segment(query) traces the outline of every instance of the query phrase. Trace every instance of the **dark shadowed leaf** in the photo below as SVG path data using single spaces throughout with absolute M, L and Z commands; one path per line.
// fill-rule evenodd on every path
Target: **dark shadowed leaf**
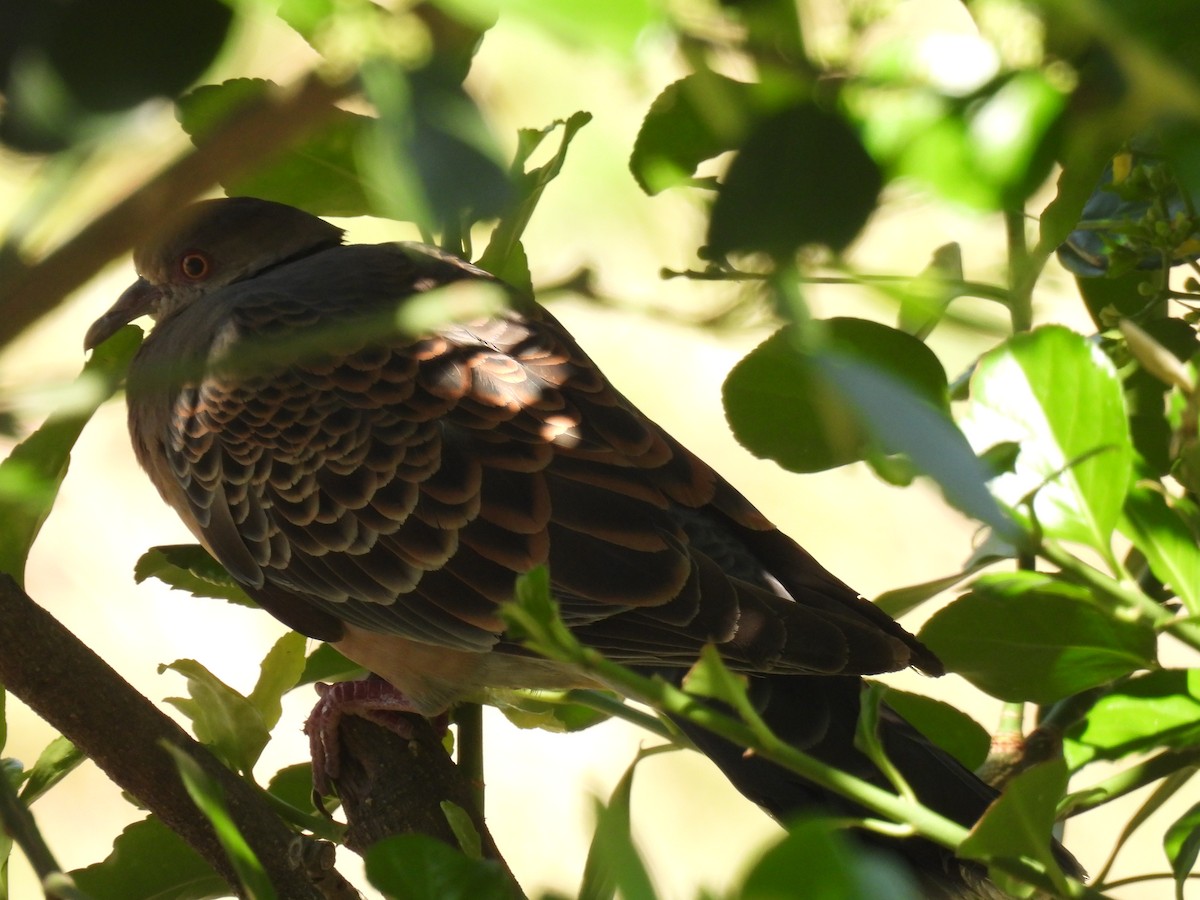
M 369 882 L 391 900 L 514 900 L 515 896 L 502 870 L 495 862 L 471 859 L 459 851 L 433 838 L 418 833 L 386 838 L 372 846 L 364 856 Z
M 841 252 L 855 237 L 874 209 L 883 180 L 879 169 L 862 146 L 857 135 L 842 117 L 804 102 L 762 120 L 754 128 L 729 167 L 713 207 L 707 239 L 710 249 L 719 254 L 737 251 L 762 252 L 784 259 L 805 245 L 820 244 Z
M 1002 700 L 1049 703 L 1155 664 L 1156 640 L 1152 628 L 1113 617 L 1094 604 L 1087 589 L 1041 573 L 1016 572 L 982 576 L 972 585 L 971 591 L 935 615 L 922 630 L 919 637 L 941 658 L 949 671 L 957 672 L 984 691 Z
M 892 858 L 861 847 L 851 847 L 836 824 L 820 818 L 804 818 L 790 825 L 786 836 L 771 847 L 755 864 L 734 896 L 739 900 L 776 900 L 798 896 L 798 886 L 802 886 L 802 896 L 843 900 L 915 900 L 921 895 L 908 872 Z
M 932 742 L 952 755 L 968 769 L 975 770 L 984 762 L 990 748 L 991 739 L 987 731 L 967 714 L 946 703 L 921 695 L 898 690 L 888 687 L 882 701 L 892 708 Z
M 253 196 L 293 205 L 317 215 L 332 216 L 359 216 L 373 211 L 361 184 L 357 146 L 373 120 L 368 117 L 339 109 L 316 131 L 287 148 L 258 169 L 221 183 L 230 196 Z M 242 78 L 198 88 L 178 100 L 178 115 L 182 126 L 197 142 L 241 106 L 276 86 L 266 80 Z
M 4 37 L 0 39 L 0 95 L 7 99 L 0 117 L 0 139 L 23 150 L 42 152 L 61 149 L 97 130 L 104 120 L 96 117 L 131 108 L 155 96 L 172 97 L 202 75 L 222 46 L 233 15 L 229 5 L 218 0 L 198 0 L 186 3 L 146 3 L 139 0 L 80 0 L 68 3 L 8 3 L 3 6 Z
M 127 826 L 113 843 L 113 850 L 105 860 L 69 873 L 79 889 L 94 900 L 207 900 L 229 896 L 229 886 L 204 860 L 173 831 L 152 816 Z
M 313 803 L 313 784 L 312 763 L 306 762 L 285 767 L 276 772 L 269 780 L 267 787 L 269 793 L 293 807 L 306 813 L 317 812 Z
M 670 85 L 655 99 L 643 121 L 630 158 L 630 169 L 642 190 L 652 195 L 670 187 L 687 182 L 695 173 L 700 163 L 739 146 L 755 115 L 762 107 L 760 86 L 734 80 L 707 69 L 689 75 Z
M 799 472 L 818 471 L 864 459 L 869 437 L 863 422 L 848 406 L 845 397 L 822 367 L 823 358 L 800 347 L 798 332 L 790 326 L 775 333 L 736 365 L 723 385 L 723 398 L 727 417 L 737 439 L 757 456 L 773 459 L 786 469 Z M 842 355 L 876 364 L 911 387 L 920 397 L 941 409 L 948 408 L 946 376 L 939 361 L 925 345 L 903 332 L 864 319 L 834 318 L 820 322 L 822 346 L 836 348 Z

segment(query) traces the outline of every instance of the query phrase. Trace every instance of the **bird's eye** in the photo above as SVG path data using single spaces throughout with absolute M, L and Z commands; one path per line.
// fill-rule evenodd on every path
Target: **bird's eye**
M 181 258 L 180 269 L 183 275 L 190 280 L 198 280 L 206 277 L 209 273 L 211 265 L 208 256 L 198 251 L 193 251 L 186 254 Z

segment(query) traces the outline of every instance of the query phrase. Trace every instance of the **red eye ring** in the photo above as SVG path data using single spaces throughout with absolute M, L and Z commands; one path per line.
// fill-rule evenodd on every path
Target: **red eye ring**
M 191 251 L 181 256 L 179 267 L 184 277 L 192 281 L 197 281 L 206 277 L 211 269 L 211 264 L 207 255 L 199 251 Z

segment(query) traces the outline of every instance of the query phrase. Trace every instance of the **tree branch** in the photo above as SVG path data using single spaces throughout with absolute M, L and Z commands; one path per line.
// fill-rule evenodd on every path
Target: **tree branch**
M 221 787 L 230 814 L 280 894 L 293 900 L 320 900 L 333 896 L 346 896 L 351 887 L 336 872 L 324 871 L 320 889 L 288 859 L 295 837 L 254 789 L 233 774 L 22 591 L 10 576 L 0 575 L 0 683 L 73 742 L 113 780 L 175 831 L 233 886 L 238 881 L 209 824 L 189 798 L 164 743 L 177 747 L 192 756 Z
M 524 896 L 494 841 L 475 802 L 475 788 L 447 753 L 430 721 L 415 715 L 404 716 L 410 721 L 413 734 L 408 740 L 357 715 L 344 715 L 339 726 L 341 772 L 335 782 L 345 810 L 348 826 L 345 845 L 360 854 L 382 838 L 398 834 L 419 833 L 434 837 L 458 849 L 460 844 L 443 810 L 443 800 L 452 802 L 467 813 L 480 839 L 482 856 L 500 863 L 516 891 L 515 896 Z

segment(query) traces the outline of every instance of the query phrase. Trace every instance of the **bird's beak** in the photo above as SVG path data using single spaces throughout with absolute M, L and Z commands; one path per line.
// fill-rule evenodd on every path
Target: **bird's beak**
M 122 293 L 113 306 L 90 326 L 84 338 L 84 350 L 93 349 L 113 335 L 122 327 L 135 319 L 153 312 L 161 296 L 161 290 L 143 278 L 139 278 Z

